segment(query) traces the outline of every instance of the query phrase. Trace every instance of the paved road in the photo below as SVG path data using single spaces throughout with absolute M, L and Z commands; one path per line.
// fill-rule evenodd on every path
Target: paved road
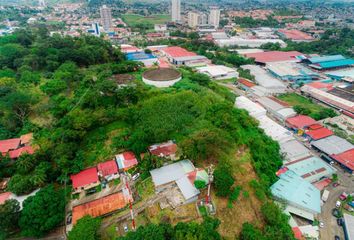
M 332 209 L 335 208 L 336 201 L 337 201 L 340 194 L 344 192 L 350 193 L 354 191 L 354 176 L 353 176 L 346 172 L 340 167 L 336 166 L 339 181 L 340 185 L 334 188 L 331 184 L 326 190 L 330 191 L 328 200 L 326 202 L 322 207 L 322 211 L 318 219 L 324 223 L 324 228 L 320 228 L 320 235 L 322 240 L 333 240 L 335 235 L 339 235 L 341 239 L 344 239 L 344 233 L 342 228 L 337 225 L 336 218 L 332 214 Z

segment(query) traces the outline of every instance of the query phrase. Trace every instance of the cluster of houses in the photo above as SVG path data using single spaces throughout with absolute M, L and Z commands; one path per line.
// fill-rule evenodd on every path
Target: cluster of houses
M 73 188 L 73 194 L 90 192 L 90 189 L 94 189 L 100 185 L 104 185 L 108 182 L 120 178 L 123 184 L 110 188 L 105 189 L 98 193 L 93 195 L 87 194 L 83 197 L 73 200 L 71 204 L 72 208 L 72 223 L 74 224 L 82 217 L 86 215 L 90 215 L 94 217 L 107 215 L 125 208 L 129 203 L 133 201 L 133 195 L 127 185 L 126 172 L 133 172 L 134 168 L 139 164 L 137 159 L 133 152 L 128 151 L 116 155 L 114 159 L 97 164 L 97 166 L 85 169 L 76 174 L 70 176 Z M 166 159 L 165 166 L 150 171 L 155 189 L 157 193 L 164 194 L 165 198 L 161 202 L 161 207 L 174 207 L 196 201 L 200 192 L 193 183 L 197 180 L 208 182 L 208 175 L 205 170 L 194 167 L 193 163 L 188 160 L 184 160 L 178 161 L 177 150 L 177 145 L 171 140 L 166 142 L 152 145 L 148 147 L 149 154 Z
M 18 138 L 15 138 L 3 140 L 0 140 L 0 151 L 2 155 L 3 156 L 7 156 L 11 159 L 15 160 L 23 154 L 27 153 L 28 154 L 33 154 L 35 151 L 35 147 L 34 149 L 31 145 L 33 137 L 33 133 L 30 133 L 22 135 Z
M 321 213 L 322 202 L 320 193 L 331 181 L 332 176 L 337 170 L 331 165 L 336 162 L 349 172 L 353 174 L 354 166 L 354 146 L 346 140 L 334 135 L 334 133 L 310 117 L 303 115 L 298 115 L 286 104 L 274 97 L 262 97 L 252 100 L 244 96 L 236 98 L 235 106 L 239 108 L 247 110 L 249 114 L 259 121 L 260 126 L 268 136 L 279 143 L 281 153 L 284 157 L 283 166 L 277 173 L 279 180 L 271 186 L 271 191 L 275 199 L 282 203 L 285 203 L 285 212 L 291 216 L 290 221 L 290 225 L 295 229 L 304 235 L 316 238 L 319 236 L 318 227 L 308 225 L 304 226 L 299 225 L 293 216 L 297 216 L 312 222 L 315 220 L 317 214 Z

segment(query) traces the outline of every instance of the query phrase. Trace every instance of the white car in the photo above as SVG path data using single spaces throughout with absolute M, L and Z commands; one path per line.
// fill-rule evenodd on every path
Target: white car
M 336 208 L 340 208 L 341 204 L 341 202 L 340 201 L 336 201 Z
M 132 180 L 135 181 L 140 177 L 140 173 L 138 173 L 132 176 Z
M 319 225 L 320 228 L 323 228 L 324 227 L 324 223 L 322 222 L 320 222 Z
M 123 226 L 124 232 L 128 232 L 129 229 L 127 225 L 126 224 Z

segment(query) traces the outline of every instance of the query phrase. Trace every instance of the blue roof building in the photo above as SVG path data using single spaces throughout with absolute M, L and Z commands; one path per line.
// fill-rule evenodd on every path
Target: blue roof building
M 158 59 L 153 55 L 149 53 L 141 52 L 131 52 L 126 54 L 126 59 L 129 60 L 134 61 L 138 61 L 143 62 L 145 66 L 152 66 L 153 64 L 158 62 Z
M 313 68 L 321 70 L 346 67 L 353 65 L 354 65 L 354 59 L 348 59 L 341 55 L 332 55 L 330 56 L 325 56 L 309 58 L 306 60 L 310 63 L 309 67 L 310 66 Z
M 291 212 L 297 215 L 313 220 L 313 216 L 321 212 L 321 208 L 320 191 L 309 182 L 305 180 L 293 171 L 289 170 L 284 173 L 280 175 L 280 179 L 275 183 L 271 187 L 271 191 L 274 197 L 282 201 L 285 201 L 288 206 L 287 209 L 291 209 Z

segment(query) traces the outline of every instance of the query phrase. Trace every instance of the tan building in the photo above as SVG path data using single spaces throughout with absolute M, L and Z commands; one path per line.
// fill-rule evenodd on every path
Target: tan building
M 181 1 L 179 0 L 172 0 L 171 5 L 171 18 L 172 22 L 180 22 L 181 20 Z
M 192 28 L 194 28 L 198 26 L 199 22 L 199 20 L 200 14 L 195 12 L 188 12 L 188 26 Z
M 220 9 L 218 7 L 212 6 L 214 7 L 210 7 L 209 21 L 209 25 L 211 25 L 215 27 L 216 28 L 220 27 L 219 26 L 220 16 Z
M 100 9 L 100 11 L 101 23 L 105 31 L 108 31 L 111 27 L 112 29 L 112 20 L 111 9 L 105 5 L 103 5 Z

